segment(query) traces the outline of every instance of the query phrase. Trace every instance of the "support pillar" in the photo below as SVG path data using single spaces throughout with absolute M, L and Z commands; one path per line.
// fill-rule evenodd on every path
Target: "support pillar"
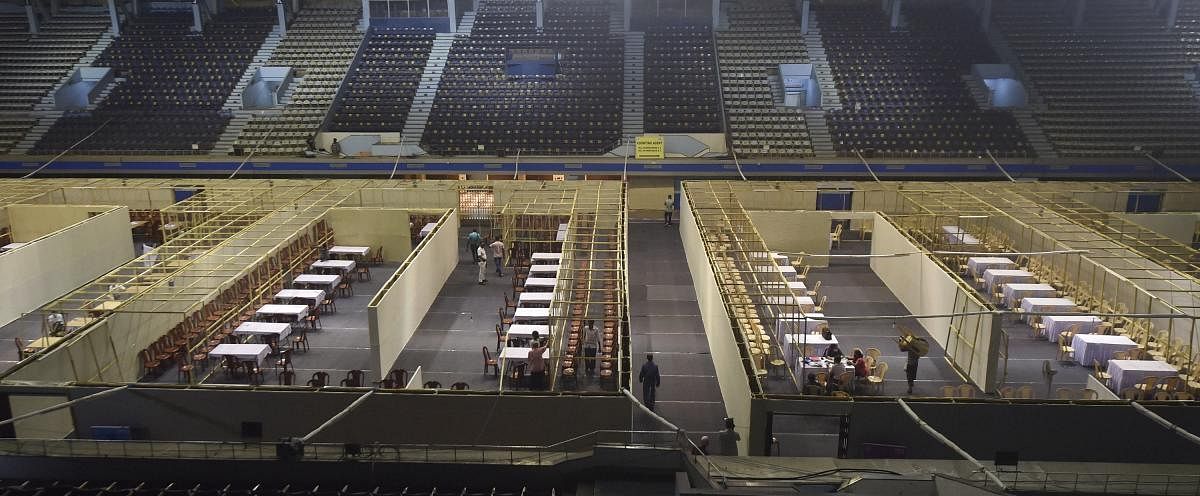
M 203 32 L 203 23 L 201 13 L 200 6 L 197 0 L 193 0 L 192 5 L 193 23 L 192 30 L 196 32 Z
M 720 0 L 712 0 L 712 27 L 714 31 L 716 30 L 719 25 L 720 19 Z
M 1166 27 L 1169 31 L 1175 29 L 1179 8 L 1179 0 L 1170 0 L 1168 6 Z
M 632 1 L 632 0 L 623 0 L 623 21 L 624 29 L 627 33 L 631 28 Z
M 139 0 L 131 0 L 130 3 L 133 16 L 140 16 L 140 5 Z
M 298 14 L 300 10 L 300 0 L 292 0 L 292 9 L 293 15 L 298 15 Z
M 1076 0 L 1072 24 L 1074 29 L 1078 30 L 1083 26 L 1086 9 L 1086 0 Z
M 362 0 L 362 17 L 361 30 L 366 31 L 370 26 L 370 16 L 371 18 L 369 0 Z
M 115 0 L 107 0 L 107 5 L 110 16 L 111 28 L 114 35 L 119 36 L 120 34 L 120 28 L 119 19 L 116 6 Z
M 448 15 L 450 22 L 450 32 L 454 34 L 457 30 L 456 0 L 447 0 Z
M 276 0 L 275 2 L 277 17 L 277 21 L 280 32 L 280 36 L 286 34 L 287 24 L 286 14 L 286 10 L 284 6 L 283 0 Z
M 891 5 L 890 22 L 890 26 L 893 30 L 898 28 L 900 24 L 901 6 L 902 0 L 892 0 Z
M 805 35 L 809 33 L 810 23 L 811 0 L 801 0 L 801 6 L 800 10 L 801 18 L 801 34 Z
M 28 31 L 33 34 L 38 34 L 38 20 L 31 0 L 26 0 L 25 11 L 27 17 L 28 27 Z
M 982 3 L 979 15 L 980 23 L 980 28 L 982 32 L 988 32 L 990 28 L 990 21 L 992 10 L 992 0 L 982 0 Z
M 544 4 L 543 0 L 536 0 L 535 4 L 536 12 L 536 28 L 540 31 L 544 28 Z

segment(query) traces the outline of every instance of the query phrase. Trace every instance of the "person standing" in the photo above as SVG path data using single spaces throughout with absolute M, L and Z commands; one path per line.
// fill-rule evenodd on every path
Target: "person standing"
M 718 433 L 720 448 L 720 454 L 726 456 L 738 456 L 738 441 L 740 441 L 740 434 L 735 431 L 734 418 L 724 418 L 725 428 Z
M 646 361 L 641 369 L 639 376 L 639 380 L 642 384 L 643 390 L 643 402 L 652 412 L 655 408 L 655 402 L 656 390 L 660 383 L 660 373 L 656 364 L 654 363 L 652 354 L 646 354 Z
M 527 356 L 530 378 L 530 388 L 533 390 L 541 390 L 545 388 L 546 365 L 544 354 L 548 348 L 545 344 L 539 341 L 533 341 Z
M 502 277 L 504 276 L 502 269 L 506 251 L 506 245 L 497 237 L 489 246 L 491 248 L 497 276 Z
M 487 254 L 482 245 L 477 245 L 475 248 L 475 261 L 478 266 L 478 284 L 483 285 L 487 284 L 486 275 L 486 268 Z
M 331 144 L 330 149 L 330 153 L 335 157 L 341 158 L 343 157 L 342 153 L 342 149 L 341 145 L 335 137 Z
M 594 326 L 594 320 L 589 319 L 583 331 L 583 354 L 587 377 L 593 377 L 596 366 L 596 361 L 597 351 L 599 347 L 599 334 Z
M 664 202 L 664 220 L 665 222 L 664 227 L 668 227 L 672 225 L 672 218 L 674 210 L 674 203 L 672 195 L 667 195 L 666 199 Z
M 471 257 L 475 256 L 477 247 L 479 247 L 482 243 L 482 238 L 477 229 L 473 229 L 467 236 L 468 251 Z
M 908 386 L 907 393 L 911 395 L 913 391 L 914 384 L 916 379 L 918 366 L 920 355 L 918 351 L 912 346 L 907 346 L 907 360 L 905 369 Z

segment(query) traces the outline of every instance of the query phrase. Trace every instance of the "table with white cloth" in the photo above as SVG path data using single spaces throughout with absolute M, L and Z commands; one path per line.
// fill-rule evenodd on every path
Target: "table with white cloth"
M 293 280 L 293 284 L 308 286 L 324 286 L 327 292 L 332 294 L 339 282 L 341 282 L 342 276 L 338 275 L 308 274 L 301 274 Z
M 1002 286 L 1003 301 L 1010 308 L 1015 308 L 1020 300 L 1030 297 L 1055 297 L 1058 291 L 1052 286 L 1040 283 L 1007 283 Z
M 1048 340 L 1055 343 L 1060 333 L 1066 331 L 1072 326 L 1078 324 L 1079 326 L 1075 334 L 1091 334 L 1095 332 L 1102 320 L 1096 316 L 1076 314 L 1078 315 L 1053 315 L 1043 316 L 1042 321 L 1045 326 Z
M 960 227 L 951 225 L 942 226 L 942 229 L 948 242 L 952 244 L 977 245 L 980 244 L 978 239 Z
M 264 322 L 248 321 L 239 325 L 232 333 L 234 335 L 244 336 L 249 335 L 255 336 L 272 335 L 281 340 L 291 334 L 292 326 L 287 323 Z
M 506 360 L 528 360 L 528 356 L 532 349 L 529 347 L 519 347 L 507 346 L 503 348 L 499 358 Z M 547 348 L 543 354 L 544 359 L 549 359 L 549 349 Z
M 527 306 L 531 307 L 540 306 L 548 306 L 551 304 L 554 294 L 550 292 L 522 292 L 518 299 L 518 306 L 521 307 Z
M 539 291 L 544 292 L 549 291 L 553 291 L 557 283 L 557 278 L 544 278 L 530 277 L 525 280 L 524 287 L 527 291 Z
M 556 276 L 561 266 L 557 264 L 539 264 L 535 265 L 531 265 L 529 271 L 530 275 L 537 274 Z
M 209 352 L 209 356 L 213 358 L 218 358 L 228 356 L 234 357 L 240 362 L 248 362 L 252 361 L 261 366 L 262 361 L 270 354 L 271 347 L 265 344 L 234 344 L 224 343 L 216 346 Z
M 513 312 L 512 320 L 514 324 L 521 322 L 528 322 L 547 321 L 550 316 L 550 308 L 546 307 L 519 307 Z
M 365 257 L 370 251 L 370 246 L 333 246 L 327 251 L 331 255 L 345 255 L 359 257 Z
M 785 313 L 779 315 L 776 324 L 776 338 L 782 342 L 784 336 L 790 334 L 808 334 L 822 324 L 827 324 L 822 313 Z
M 309 306 L 303 305 L 267 304 L 256 310 L 256 316 L 279 316 L 288 317 L 295 321 L 300 321 L 308 314 Z
M 815 306 L 813 298 L 805 296 L 789 296 L 784 295 L 780 296 L 764 296 L 764 303 L 774 305 L 795 305 L 799 306 L 801 312 L 811 312 Z
M 1148 377 L 1157 377 L 1160 382 L 1165 378 L 1178 376 L 1178 371 L 1173 365 L 1157 360 L 1108 360 L 1107 372 L 1111 375 L 1110 382 L 1112 389 L 1119 394 L 1123 390 L 1134 386 Z
M 778 267 L 778 269 L 782 274 L 785 280 L 789 281 L 793 281 L 797 280 L 797 272 L 795 268 L 789 265 L 785 266 L 779 266 L 763 265 L 755 267 L 755 270 L 759 272 L 770 272 L 774 270 Z
M 825 349 L 832 344 L 838 344 L 836 337 L 831 335 L 830 339 L 826 339 L 820 334 L 807 333 L 803 334 L 785 334 L 783 337 L 785 358 L 788 364 L 798 364 L 801 358 L 807 356 L 815 356 L 823 354 Z
M 323 301 L 326 294 L 327 293 L 323 290 L 284 289 L 275 294 L 275 299 L 280 300 L 285 302 L 296 299 L 307 300 L 311 301 L 310 306 L 318 305 Z
M 356 262 L 353 260 L 323 260 L 312 263 L 311 268 L 313 269 L 336 270 L 343 274 L 347 273 L 354 270 L 356 266 Z
M 1130 350 L 1137 347 L 1137 343 L 1127 337 L 1119 335 L 1077 334 L 1073 337 L 1071 345 L 1073 349 L 1076 362 L 1085 366 L 1091 366 L 1094 359 L 1104 364 L 1108 362 L 1114 352 Z
M 988 269 L 1016 269 L 1016 263 L 1010 259 L 1003 257 L 969 257 L 967 260 L 968 271 L 975 276 L 980 276 Z
M 527 340 L 532 339 L 533 332 L 538 332 L 539 339 L 550 337 L 550 325 L 526 324 L 514 324 L 507 329 L 507 339 L 520 339 Z
M 1025 313 L 1076 313 L 1077 310 L 1074 301 L 1066 298 L 1059 298 L 1027 297 L 1022 300 L 1020 307 Z
M 986 269 L 983 274 L 984 283 L 990 293 L 994 293 L 998 287 L 1008 283 L 1037 283 L 1036 275 L 1024 270 L 992 269 Z
M 437 222 L 432 222 L 425 224 L 419 232 L 419 237 L 423 238 L 429 235 L 437 226 Z
M 542 262 L 549 262 L 558 263 L 562 257 L 562 253 L 556 252 L 536 252 L 531 255 L 531 261 L 535 263 Z

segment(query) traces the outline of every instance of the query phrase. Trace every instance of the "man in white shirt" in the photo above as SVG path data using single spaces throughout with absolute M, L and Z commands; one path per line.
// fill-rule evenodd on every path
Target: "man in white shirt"
M 506 253 L 506 245 L 498 238 L 488 246 L 492 249 L 492 254 L 495 265 L 496 271 L 498 277 L 503 277 L 503 273 L 502 269 L 503 265 L 503 261 Z
M 487 254 L 482 244 L 475 247 L 475 260 L 478 267 L 478 284 L 483 285 L 487 284 L 486 275 L 486 266 Z

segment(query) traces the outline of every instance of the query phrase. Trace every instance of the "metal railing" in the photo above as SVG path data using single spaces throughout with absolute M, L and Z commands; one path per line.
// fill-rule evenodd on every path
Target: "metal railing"
M 1109 494 L 1195 495 L 1200 494 L 1200 475 L 1182 474 L 1112 473 L 1035 472 L 1034 472 L 1006 471 L 1008 472 L 996 472 L 998 477 L 1007 484 L 1010 491 L 1028 491 L 1074 493 Z M 981 473 L 974 473 L 970 479 L 977 484 L 986 487 L 985 476 Z

